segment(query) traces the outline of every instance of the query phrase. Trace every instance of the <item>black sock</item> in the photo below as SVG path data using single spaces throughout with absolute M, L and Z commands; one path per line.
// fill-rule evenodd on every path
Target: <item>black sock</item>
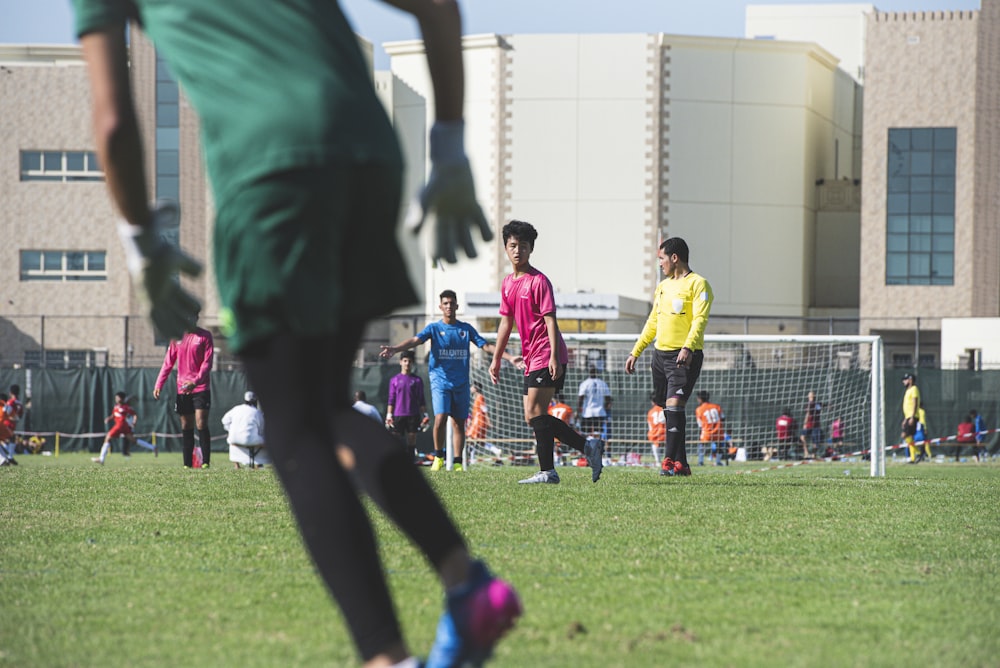
M 198 436 L 199 442 L 202 452 L 203 464 L 210 464 L 211 452 L 211 437 L 209 428 L 198 429 Z
M 685 416 L 684 407 L 676 406 L 668 406 L 664 411 L 666 431 L 666 456 L 687 466 L 687 461 L 685 441 Z
M 546 418 L 551 426 L 554 435 L 562 443 L 568 445 L 581 452 L 585 452 L 584 447 L 586 443 L 586 438 L 560 419 L 550 415 L 540 416 Z
M 536 450 L 539 467 L 542 471 L 554 470 L 554 445 L 555 431 L 552 426 L 551 421 L 563 422 L 548 415 L 542 415 L 533 418 L 528 422 L 534 432 L 536 440 Z
M 194 429 L 182 429 L 182 453 L 184 466 L 189 467 L 193 466 L 194 433 Z

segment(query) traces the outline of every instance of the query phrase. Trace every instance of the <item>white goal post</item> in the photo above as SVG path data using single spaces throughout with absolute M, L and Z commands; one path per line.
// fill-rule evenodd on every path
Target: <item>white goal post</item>
M 801 335 L 705 335 L 705 361 L 694 392 L 707 391 L 711 402 L 722 406 L 729 440 L 716 446 L 716 456 L 732 450 L 750 459 L 773 457 L 786 462 L 804 456 L 798 437 L 803 424 L 807 394 L 812 390 L 821 406 L 821 442 L 808 446 L 829 458 L 870 458 L 871 476 L 885 476 L 884 362 L 882 342 L 879 336 Z M 607 455 L 612 465 L 654 465 L 647 433 L 646 412 L 653 406 L 649 398 L 652 387 L 649 373 L 652 345 L 644 352 L 633 375 L 624 374 L 624 362 L 638 336 L 631 334 L 563 334 L 571 353 L 562 397 L 577 414 L 579 385 L 593 367 L 610 388 L 613 402 L 605 434 Z M 534 437 L 523 417 L 523 374 L 505 361 L 498 386 L 492 384 L 487 370 L 492 356 L 478 350 L 471 359 L 471 380 L 482 385 L 491 425 L 485 438 L 467 440 L 466 464 L 532 464 Z M 698 400 L 691 397 L 686 408 L 687 451 L 692 467 L 697 466 L 700 432 L 694 415 Z M 775 421 L 787 409 L 798 423 L 791 442 L 778 443 Z M 559 447 L 560 463 L 570 464 L 579 456 L 576 452 Z M 832 442 L 831 423 L 839 417 L 842 432 L 837 442 Z M 518 353 L 519 341 L 515 333 L 508 345 L 508 352 Z M 707 465 L 711 464 L 711 444 L 701 443 Z M 495 335 L 482 333 L 491 342 Z

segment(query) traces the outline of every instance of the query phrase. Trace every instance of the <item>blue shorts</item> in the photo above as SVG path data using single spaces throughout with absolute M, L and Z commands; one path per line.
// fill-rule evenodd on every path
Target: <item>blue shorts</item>
M 469 414 L 471 396 L 470 387 L 467 383 L 462 385 L 454 386 L 437 386 L 431 383 L 432 407 L 434 415 L 447 414 L 457 420 L 465 420 Z

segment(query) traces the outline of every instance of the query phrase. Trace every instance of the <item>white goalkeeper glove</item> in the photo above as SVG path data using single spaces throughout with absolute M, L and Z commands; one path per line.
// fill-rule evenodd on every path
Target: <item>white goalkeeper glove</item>
M 194 327 L 200 308 L 200 303 L 180 287 L 178 273 L 196 277 L 201 271 L 201 264 L 165 240 L 161 235 L 162 228 L 169 223 L 175 223 L 179 216 L 179 208 L 177 204 L 167 201 L 158 201 L 152 206 L 150 226 L 142 227 L 132 225 L 126 221 L 118 221 L 118 232 L 125 252 L 127 264 L 137 295 L 160 334 L 177 340 Z
M 476 257 L 477 253 L 472 236 L 472 228 L 478 228 L 483 241 L 493 240 L 493 233 L 476 199 L 472 173 L 464 148 L 464 121 L 439 121 L 434 124 L 430 133 L 431 174 L 419 197 L 419 209 L 415 206 L 411 208 L 407 223 L 415 235 L 419 233 L 429 213 L 434 212 L 436 221 L 432 258 L 435 262 L 441 260 L 451 263 L 457 262 L 456 249 L 460 244 L 468 258 Z

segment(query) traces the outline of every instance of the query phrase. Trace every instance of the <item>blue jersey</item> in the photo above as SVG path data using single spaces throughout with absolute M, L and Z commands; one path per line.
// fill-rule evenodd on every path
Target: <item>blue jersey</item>
M 469 364 L 470 342 L 481 348 L 487 343 L 472 325 L 458 320 L 452 326 L 441 321 L 437 321 L 428 324 L 416 337 L 422 342 L 431 341 L 431 350 L 429 360 L 429 377 L 433 387 L 453 388 L 467 385 L 469 381 Z
M 979 433 L 986 431 L 985 421 L 982 415 L 977 414 L 973 420 L 973 426 L 976 433 L 976 439 L 977 443 L 981 443 L 984 438 L 984 434 Z

